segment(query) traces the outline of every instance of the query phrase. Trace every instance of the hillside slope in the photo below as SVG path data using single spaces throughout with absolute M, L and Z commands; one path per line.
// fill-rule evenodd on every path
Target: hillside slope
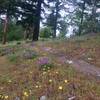
M 94 69 L 98 70 L 100 66 L 100 58 L 99 54 L 100 48 L 100 36 L 95 36 L 97 37 L 91 37 L 87 39 L 79 39 L 81 38 L 70 40 L 63 40 L 45 41 L 41 41 L 34 43 L 23 43 L 15 45 L 10 44 L 5 46 L 1 46 L 0 51 L 0 100 L 42 100 L 40 99 L 44 97 L 48 100 L 71 100 L 69 99 L 76 100 L 100 100 L 100 78 L 98 74 L 98 79 L 93 75 L 89 74 L 89 75 L 83 73 L 83 71 L 81 72 L 78 70 L 74 68 L 77 67 L 84 67 L 84 65 L 79 65 L 78 63 L 75 65 L 72 60 L 79 61 L 79 60 L 87 62 L 90 62 L 89 67 L 85 66 L 85 68 L 90 68 L 90 70 L 94 71 Z M 87 70 L 86 73 L 88 73 Z

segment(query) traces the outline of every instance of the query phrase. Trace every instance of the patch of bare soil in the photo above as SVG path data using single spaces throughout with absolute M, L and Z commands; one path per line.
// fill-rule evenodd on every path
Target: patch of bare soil
M 88 63 L 82 60 L 71 60 L 73 61 L 72 66 L 77 70 L 85 74 L 90 75 L 96 76 L 96 77 L 100 79 L 100 68 L 96 67 L 95 66 Z

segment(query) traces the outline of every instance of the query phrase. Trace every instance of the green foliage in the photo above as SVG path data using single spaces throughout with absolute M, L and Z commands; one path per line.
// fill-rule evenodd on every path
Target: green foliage
M 18 26 L 14 24 L 11 24 L 9 25 L 9 31 L 7 32 L 7 39 L 8 39 L 8 41 L 20 40 L 23 39 L 24 37 L 23 37 L 23 30 L 21 26 Z M 0 28 L 0 41 L 2 41 L 3 32 L 2 31 L 4 30 Z M 1 26 L 2 26 L 2 25 Z M 2 28 L 3 28 L 3 27 Z
M 43 38 L 50 38 L 52 34 L 52 32 L 51 28 L 47 27 L 43 28 L 42 28 L 40 33 L 40 37 Z
M 62 20 L 59 22 L 60 26 L 59 31 L 60 29 L 60 32 L 59 37 L 64 38 L 65 38 L 68 30 L 67 31 L 68 26 L 66 21 L 65 20 L 64 18 L 63 20 Z
M 45 65 L 41 65 L 41 67 L 43 71 L 47 71 L 51 69 L 53 66 L 53 64 L 43 64 Z
M 25 59 L 34 59 L 38 57 L 38 56 L 37 52 L 34 51 L 30 49 L 25 49 L 27 50 L 23 50 L 19 55 L 20 58 Z
M 18 40 L 24 39 L 23 38 L 23 31 L 21 26 L 17 26 L 13 24 L 11 24 L 9 28 L 9 31 L 7 37 L 9 41 Z
M 10 54 L 8 57 L 9 61 L 16 63 L 18 60 L 18 58 L 17 54 Z
M 94 32 L 96 33 L 100 31 L 99 29 L 100 27 L 99 28 L 99 23 L 97 22 L 95 22 L 91 20 L 89 21 L 85 21 L 83 24 L 83 34 Z
M 0 41 L 2 41 L 2 37 L 3 31 L 2 33 L 3 26 L 0 22 Z
M 100 0 L 92 0 L 94 1 L 90 0 L 78 0 L 80 1 L 76 1 L 77 5 L 77 8 L 73 18 L 75 24 L 78 28 L 77 33 L 77 35 L 81 35 L 89 33 L 96 33 L 100 32 L 100 28 L 99 25 L 100 27 L 99 23 L 100 25 L 99 19 L 100 15 L 99 17 L 99 12 L 97 11 L 98 7 L 97 5 L 100 4 Z M 92 9 L 87 9 L 90 8 Z M 92 13 L 89 13 L 90 12 Z
M 20 45 L 21 43 L 21 41 L 19 41 L 15 44 Z
M 46 24 L 49 28 L 50 26 L 52 30 L 54 30 L 55 22 L 56 17 L 54 13 L 54 10 L 52 10 L 52 11 L 48 16 L 46 23 Z M 58 23 L 57 22 L 57 24 L 58 24 Z

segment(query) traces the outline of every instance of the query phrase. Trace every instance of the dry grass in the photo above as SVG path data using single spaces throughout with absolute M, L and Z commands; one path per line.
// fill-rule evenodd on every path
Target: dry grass
M 62 56 L 62 54 L 70 54 L 68 55 L 78 59 L 80 58 L 84 59 L 84 56 L 81 55 L 85 52 L 86 56 L 88 51 L 90 57 L 90 54 L 92 58 L 95 59 L 99 59 L 99 57 L 98 55 L 100 47 L 98 41 L 95 45 L 95 39 L 93 40 L 89 40 L 78 43 L 74 41 L 69 41 L 71 42 L 66 43 L 66 41 L 62 42 L 58 42 L 52 43 L 53 42 L 43 43 L 35 43 L 34 46 L 30 46 L 30 44 L 26 44 L 22 50 L 26 47 L 30 48 L 32 50 L 37 52 L 39 56 L 34 59 L 21 59 L 20 62 L 19 60 L 17 57 L 16 61 L 17 59 L 19 62 L 15 62 L 15 63 L 10 62 L 7 58 L 7 56 L 1 57 L 0 58 L 0 100 L 16 100 L 16 98 L 19 100 L 38 100 L 41 96 L 46 95 L 48 98 L 48 100 L 66 100 L 71 97 L 75 96 L 75 100 L 100 100 L 100 81 L 96 81 L 95 79 L 89 78 L 84 75 L 83 74 L 76 71 L 70 66 L 72 65 L 66 64 L 65 65 L 64 60 L 61 60 L 57 55 Z M 39 69 L 39 65 L 37 62 L 40 57 L 47 57 L 49 58 L 51 63 L 52 63 L 52 68 L 45 71 Z M 97 60 L 96 60 L 95 64 L 93 61 L 93 64 L 99 65 L 100 63 L 99 64 Z M 95 50 L 93 49 L 94 47 L 95 49 Z M 15 54 L 17 52 L 16 50 Z

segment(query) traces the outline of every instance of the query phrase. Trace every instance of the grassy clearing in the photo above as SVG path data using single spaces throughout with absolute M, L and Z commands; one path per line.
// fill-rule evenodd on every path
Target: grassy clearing
M 99 39 L 95 38 L 79 42 L 75 41 L 69 41 L 63 40 L 63 42 L 56 40 L 58 41 L 52 42 L 51 41 L 40 43 L 42 42 L 24 44 L 24 46 L 20 45 L 18 48 L 16 44 L 14 47 L 9 46 L 11 47 L 9 48 L 13 48 L 14 55 L 12 52 L 9 56 L 12 56 L 10 61 L 8 60 L 7 60 L 9 55 L 6 55 L 0 57 L 0 100 L 17 100 L 15 99 L 22 100 L 37 100 L 43 95 L 47 96 L 48 100 L 66 100 L 71 97 L 75 97 L 75 100 L 100 100 L 100 81 L 96 81 L 95 79 L 89 78 L 81 73 L 78 72 L 74 70 L 71 66 L 72 65 L 67 64 L 64 62 L 64 58 L 61 56 L 67 54 L 78 59 L 84 59 L 84 56 L 81 55 L 85 52 L 87 56 L 87 52 L 92 55 L 93 55 L 92 59 L 96 59 L 99 58 L 98 56 L 98 52 L 89 51 L 94 48 L 91 47 L 93 47 L 97 50 L 97 47 L 99 50 Z M 34 58 L 30 59 L 30 55 L 31 54 L 27 55 L 29 58 L 28 59 L 20 58 L 20 55 L 24 53 L 26 54 L 25 49 L 26 51 L 26 47 L 30 52 L 30 50 L 37 53 L 38 54 Z M 97 65 L 99 65 L 98 64 L 97 60 L 96 63 L 92 63 Z M 19 58 L 16 58 L 15 54 L 20 54 L 16 56 Z M 16 62 L 12 63 L 13 59 Z M 94 58 L 95 55 L 97 58 Z M 80 50 L 85 49 L 82 51 Z
M 26 61 L 28 62 L 23 62 L 23 65 L 17 66 L 12 67 L 4 70 L 2 73 L 0 80 L 0 92 L 3 97 L 8 96 L 9 98 L 9 100 L 13 100 L 17 97 L 18 97 L 22 100 L 33 100 L 33 96 L 35 99 L 36 100 L 43 95 L 47 95 L 48 96 L 48 100 L 63 100 L 67 99 L 72 96 L 75 96 L 77 99 L 82 100 L 91 100 L 91 99 L 95 100 L 99 100 L 100 98 L 99 96 L 100 92 L 100 88 L 99 83 L 89 79 L 85 78 L 85 76 L 77 72 L 73 69 L 72 69 L 70 65 L 65 65 L 57 64 L 55 61 L 55 66 L 53 66 L 53 68 L 47 71 L 43 71 L 38 69 L 38 66 L 36 66 L 35 61 L 31 60 Z M 8 70 L 7 74 L 6 71 L 6 70 Z M 2 98 L 1 100 L 3 100 Z
M 57 49 L 62 53 L 73 58 L 80 59 L 82 59 L 88 62 L 97 66 L 98 67 L 100 67 L 100 35 L 96 35 L 98 36 L 89 37 L 85 38 L 86 37 L 82 38 L 84 37 L 78 37 L 68 40 L 59 41 L 53 42 L 49 42 L 49 44 L 47 43 L 46 45 L 54 48 Z

